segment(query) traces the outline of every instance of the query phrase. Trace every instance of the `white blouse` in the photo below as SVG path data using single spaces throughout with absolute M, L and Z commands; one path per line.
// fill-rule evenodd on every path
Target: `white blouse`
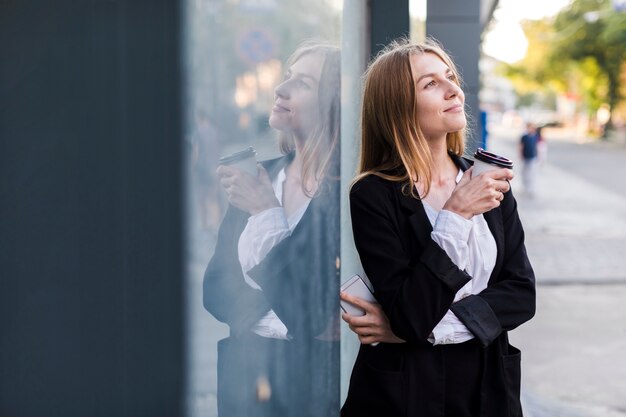
M 249 217 L 247 224 L 240 236 L 238 243 L 238 256 L 246 283 L 254 289 L 262 289 L 247 273 L 264 259 L 273 247 L 289 236 L 302 218 L 310 202 L 310 197 L 305 204 L 288 217 L 283 207 L 277 207 L 266 210 Z M 260 336 L 279 339 L 288 339 L 288 329 L 273 310 L 269 310 L 266 315 L 255 324 L 252 331 Z M 283 202 L 283 188 L 286 177 L 285 169 L 282 169 L 272 183 L 275 195 L 279 202 Z
M 438 212 L 427 203 L 423 203 L 429 219 L 433 227 L 431 238 L 443 249 L 458 268 L 467 272 L 473 278 L 455 294 L 455 302 L 471 294 L 477 294 L 486 288 L 496 262 L 497 250 L 495 240 L 482 214 L 473 217 L 469 220 L 451 211 L 443 210 Z M 465 327 L 452 311 L 448 310 L 446 314 L 433 330 L 429 341 L 435 345 L 461 343 L 474 338 L 473 334 Z M 464 172 L 460 170 L 456 180 L 458 184 Z

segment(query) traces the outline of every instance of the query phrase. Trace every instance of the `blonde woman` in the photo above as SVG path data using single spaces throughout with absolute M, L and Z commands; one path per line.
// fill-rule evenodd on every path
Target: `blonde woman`
M 372 283 L 381 309 L 343 294 L 341 298 L 367 308 L 364 317 L 342 316 L 363 342 L 353 370 L 347 399 L 342 409 L 342 416 L 520 417 L 520 352 L 508 343 L 507 332 L 530 319 L 535 313 L 535 290 L 534 275 L 524 247 L 524 234 L 509 183 L 513 176 L 511 170 L 499 169 L 472 177 L 471 163 L 463 157 L 466 120 L 460 76 L 452 60 L 436 42 L 430 41 L 420 44 L 403 41 L 392 43 L 372 62 L 366 73 L 361 117 L 362 137 L 359 173 L 351 189 L 350 202 L 354 240 L 364 269 Z
M 218 343 L 218 411 L 220 417 L 303 416 L 329 416 L 338 414 L 339 404 L 338 378 L 333 377 L 338 367 L 338 339 L 328 326 L 337 321 L 339 236 L 338 147 L 340 125 L 340 53 L 338 47 L 310 44 L 297 49 L 287 63 L 283 81 L 275 88 L 275 101 L 269 119 L 269 125 L 279 133 L 279 145 L 284 156 L 260 163 L 258 176 L 253 176 L 232 166 L 221 166 L 217 172 L 227 193 L 230 205 L 219 231 L 215 252 L 206 269 L 204 280 L 204 307 L 216 318 L 230 327 L 230 336 Z

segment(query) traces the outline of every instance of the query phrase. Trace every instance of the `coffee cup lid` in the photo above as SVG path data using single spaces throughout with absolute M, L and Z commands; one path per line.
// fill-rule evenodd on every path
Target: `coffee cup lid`
M 474 158 L 483 162 L 503 168 L 509 168 L 509 169 L 513 168 L 513 162 L 507 158 L 485 150 L 482 148 L 478 148 L 474 154 Z
M 234 163 L 247 158 L 256 156 L 256 152 L 254 148 L 250 146 L 244 150 L 236 152 L 232 154 L 224 156 L 219 159 L 219 164 L 225 165 Z

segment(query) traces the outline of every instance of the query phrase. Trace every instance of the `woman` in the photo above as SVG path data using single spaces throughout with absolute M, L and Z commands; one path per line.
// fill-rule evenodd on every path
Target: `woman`
M 204 279 L 204 307 L 217 318 L 230 326 L 230 337 L 220 341 L 218 347 L 218 410 L 220 416 L 251 416 L 338 415 L 338 378 L 331 377 L 338 366 L 338 339 L 333 331 L 337 326 L 339 236 L 338 231 L 338 167 L 340 55 L 338 48 L 321 45 L 307 45 L 298 49 L 289 59 L 284 80 L 275 90 L 275 103 L 269 119 L 270 126 L 279 132 L 279 145 L 284 156 L 258 164 L 259 176 L 254 177 L 232 166 L 220 166 L 217 173 L 227 193 L 230 205 L 220 228 L 215 252 L 207 268 Z
M 371 281 L 382 310 L 346 295 L 341 298 L 366 307 L 367 314 L 362 317 L 342 316 L 363 341 L 353 370 L 347 399 L 342 410 L 342 416 L 494 416 L 520 416 L 520 353 L 508 341 L 507 332 L 530 319 L 535 311 L 534 275 L 524 247 L 524 235 L 509 184 L 513 172 L 500 168 L 473 177 L 469 162 L 463 159 L 465 126 L 464 97 L 458 73 L 450 57 L 432 40 L 422 44 L 396 42 L 387 47 L 369 67 L 366 73 L 361 117 L 362 137 L 359 173 L 351 189 L 350 202 L 354 239 L 364 270 Z

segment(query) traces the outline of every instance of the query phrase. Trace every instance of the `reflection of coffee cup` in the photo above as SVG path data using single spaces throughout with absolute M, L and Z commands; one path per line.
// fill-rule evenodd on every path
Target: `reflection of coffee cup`
M 258 171 L 256 157 L 256 152 L 253 147 L 249 147 L 241 151 L 232 154 L 224 156 L 219 159 L 219 164 L 222 165 L 234 166 L 254 176 L 258 176 Z
M 513 169 L 513 162 L 509 159 L 505 157 L 497 155 L 491 152 L 486 151 L 482 148 L 478 148 L 474 155 L 474 163 L 473 167 L 472 176 L 476 176 L 488 171 L 496 169 L 504 168 Z

